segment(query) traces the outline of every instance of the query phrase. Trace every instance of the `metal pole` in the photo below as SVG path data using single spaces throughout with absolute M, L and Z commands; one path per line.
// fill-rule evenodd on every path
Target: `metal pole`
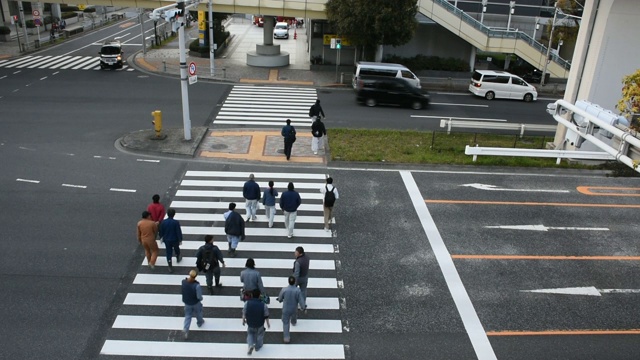
M 23 6 L 21 1 L 18 2 L 19 7 L 19 11 L 21 19 L 22 26 L 24 31 L 25 41 L 25 49 L 29 49 L 29 42 L 28 38 L 27 29 L 25 21 Z
M 545 61 L 540 84 L 545 86 L 546 80 L 545 82 L 547 71 L 548 65 L 550 61 L 549 57 L 552 43 L 554 29 L 558 11 L 557 5 L 557 1 L 556 4 L 556 8 L 555 6 L 554 16 L 552 21 L 552 25 L 549 37 L 549 41 L 548 43 Z
M 214 40 L 213 5 L 212 0 L 209 0 L 208 7 L 209 32 L 209 36 L 210 58 L 210 74 L 212 78 L 215 73 L 215 57 Z
M 139 19 L 140 19 L 141 33 L 142 43 L 143 55 L 146 55 L 147 50 L 146 49 L 146 43 L 144 27 L 143 10 L 144 9 L 140 8 Z
M 511 30 L 510 29 L 511 21 L 512 14 L 514 13 L 515 4 L 515 1 L 510 1 L 509 6 L 508 22 L 507 27 L 507 31 Z
M 188 83 L 187 71 L 185 38 L 184 23 L 184 13 L 177 19 L 180 23 L 178 34 L 179 40 L 179 49 L 180 71 L 183 116 L 184 136 L 185 140 L 191 140 L 191 124 L 189 110 Z
M 532 37 L 535 42 L 536 39 L 536 33 L 539 27 L 539 19 L 540 18 L 536 17 L 536 20 L 534 28 L 533 35 Z
M 486 12 L 486 8 L 488 1 L 489 0 L 482 0 L 482 5 L 481 14 L 480 23 L 483 24 L 484 14 Z

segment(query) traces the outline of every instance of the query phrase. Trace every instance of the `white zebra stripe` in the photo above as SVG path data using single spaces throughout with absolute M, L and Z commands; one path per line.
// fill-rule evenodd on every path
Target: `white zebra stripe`
M 180 285 L 185 276 L 183 275 L 155 274 L 137 274 L 132 284 L 147 285 Z M 311 277 L 308 281 L 308 288 L 325 289 L 337 289 L 337 282 L 335 278 L 318 278 Z M 266 288 L 276 288 L 280 289 L 288 284 L 288 277 L 270 277 L 262 276 L 263 283 Z M 226 286 L 242 288 L 239 276 L 221 276 L 221 282 Z M 204 275 L 200 274 L 197 279 L 202 283 L 206 283 Z M 257 269 L 260 270 L 260 264 L 256 264 Z
M 144 293 L 128 293 L 124 301 L 124 305 L 141 306 L 156 306 L 179 307 L 183 307 L 182 294 L 166 294 Z M 244 303 L 239 299 L 239 291 L 237 296 L 225 296 L 221 295 L 209 296 L 203 296 L 202 307 L 209 308 L 222 308 L 241 309 Z M 339 299 L 334 297 L 307 297 L 306 303 L 309 309 L 326 310 L 340 310 Z M 282 309 L 282 304 L 274 300 L 269 306 L 270 309 Z M 180 277 L 174 285 L 180 286 L 181 282 L 184 277 Z
M 293 256 L 290 259 L 278 259 L 254 258 L 256 265 L 263 269 L 293 269 L 294 260 Z M 319 260 L 315 259 L 309 263 L 309 270 L 335 270 L 335 262 L 332 260 Z M 246 259 L 238 258 L 226 258 L 225 261 L 226 268 L 245 269 Z M 183 257 L 181 263 L 174 262 L 172 267 L 193 267 L 196 262 L 196 257 Z M 167 261 L 166 257 L 158 257 L 155 266 L 167 266 Z M 297 244 L 291 244 L 290 251 L 292 255 Z M 148 266 L 147 260 L 145 258 L 141 266 Z M 241 246 L 240 250 L 245 250 Z

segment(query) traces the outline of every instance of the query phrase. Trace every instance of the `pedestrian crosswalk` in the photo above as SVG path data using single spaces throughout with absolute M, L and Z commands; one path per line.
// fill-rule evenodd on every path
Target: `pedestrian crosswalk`
M 228 96 L 214 121 L 215 125 L 239 125 L 281 128 L 287 119 L 291 119 L 293 125 L 297 127 L 310 127 L 312 123 L 308 115 L 310 106 L 314 104 L 318 96 L 315 88 L 235 85 Z
M 14 59 L 10 59 L 0 60 L 0 68 L 31 69 L 49 69 L 72 70 L 100 70 L 100 62 L 99 57 L 93 56 L 72 56 L 68 55 L 54 56 L 33 56 L 29 55 Z M 116 69 L 120 71 L 133 71 L 134 69 L 130 67 L 125 63 L 122 69 Z
M 345 359 L 344 331 L 347 327 L 343 325 L 341 312 L 344 308 L 342 297 L 343 282 L 338 278 L 339 262 L 339 247 L 333 243 L 334 232 L 324 231 L 321 189 L 325 182 L 325 174 L 297 173 L 254 173 L 256 181 L 264 190 L 269 180 L 274 181 L 276 188 L 281 195 L 290 180 L 302 197 L 302 204 L 298 211 L 293 239 L 288 239 L 280 209 L 277 214 L 273 228 L 268 228 L 263 208 L 258 211 L 258 220 L 246 223 L 246 240 L 239 243 L 236 258 L 226 257 L 227 246 L 222 214 L 228 209 L 229 202 L 237 202 L 237 211 L 246 218 L 242 188 L 250 173 L 217 171 L 187 171 L 181 181 L 169 206 L 176 209 L 175 219 L 180 221 L 184 238 L 182 245 L 183 257 L 180 263 L 173 261 L 174 273 L 169 273 L 163 245 L 159 242 L 160 252 L 155 269 L 150 269 L 145 258 L 138 271 L 101 349 L 102 358 L 118 358 L 140 356 L 151 358 L 247 358 L 246 327 L 242 325 L 241 314 L 243 303 L 239 298 L 240 274 L 248 257 L 252 257 L 262 276 L 263 283 L 272 300 L 269 306 L 271 328 L 266 331 L 265 345 L 251 357 L 271 359 Z M 197 279 L 203 287 L 203 302 L 205 323 L 199 328 L 192 319 L 191 333 L 187 341 L 182 338 L 184 312 L 180 284 L 190 270 L 195 267 L 197 249 L 204 244 L 202 237 L 207 234 L 214 235 L 214 243 L 223 251 L 226 267 L 221 269 L 221 283 L 225 286 L 209 296 L 204 275 L 200 274 Z M 308 314 L 300 313 L 297 325 L 292 327 L 291 344 L 283 344 L 281 313 L 282 304 L 275 300 L 281 288 L 287 286 L 287 277 L 292 274 L 296 246 L 302 246 L 311 259 L 307 295 Z

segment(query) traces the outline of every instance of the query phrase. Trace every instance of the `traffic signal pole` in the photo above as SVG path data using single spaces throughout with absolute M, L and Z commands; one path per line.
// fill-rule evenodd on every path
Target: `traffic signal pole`
M 179 37 L 180 69 L 181 90 L 182 96 L 183 124 L 184 128 L 184 137 L 186 141 L 191 140 L 191 125 L 189 109 L 188 86 L 188 82 L 186 58 L 186 53 L 184 25 L 179 27 L 178 36 Z M 184 12 L 178 20 L 181 21 L 184 19 Z

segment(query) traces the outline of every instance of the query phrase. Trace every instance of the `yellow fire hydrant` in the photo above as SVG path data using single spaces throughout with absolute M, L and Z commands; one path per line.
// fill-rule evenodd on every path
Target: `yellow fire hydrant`
M 155 131 L 156 135 L 156 138 L 161 138 L 162 136 L 162 113 L 160 110 L 156 110 L 151 113 L 154 118 L 155 119 L 151 122 L 154 126 Z

